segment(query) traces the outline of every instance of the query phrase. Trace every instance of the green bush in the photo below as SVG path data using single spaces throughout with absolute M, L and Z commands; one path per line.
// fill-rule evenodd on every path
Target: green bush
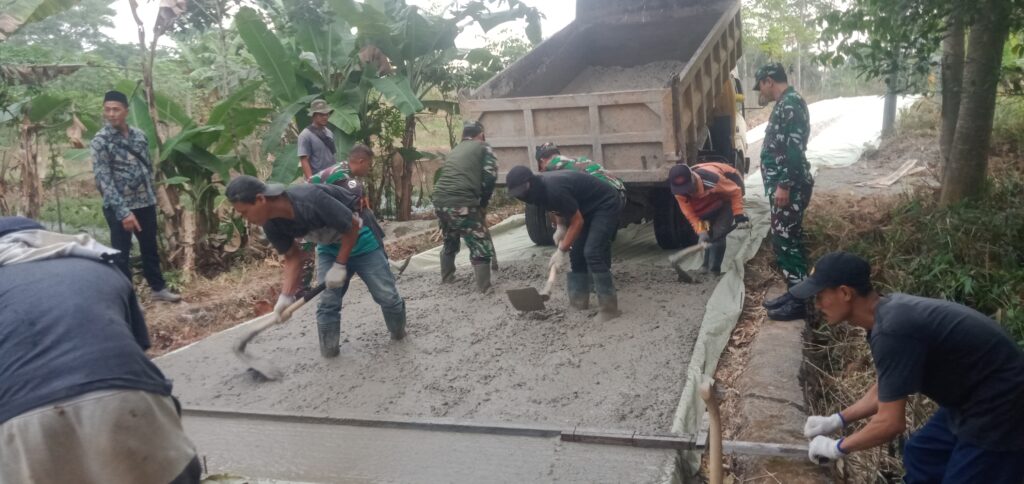
M 99 195 L 87 197 L 62 198 L 60 206 L 61 218 L 65 233 L 73 233 L 82 230 L 91 231 L 98 228 L 105 232 L 107 225 L 103 215 L 102 208 L 103 200 Z M 47 198 L 42 208 L 40 219 L 55 226 L 58 222 L 58 208 L 56 199 L 52 196 Z
M 1017 96 L 998 97 L 994 119 L 992 137 L 992 143 L 994 147 L 1005 147 L 1017 153 L 1024 153 L 1024 98 Z

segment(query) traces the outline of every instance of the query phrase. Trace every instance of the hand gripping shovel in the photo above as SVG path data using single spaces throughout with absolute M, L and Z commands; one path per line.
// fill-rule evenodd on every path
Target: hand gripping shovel
M 692 253 L 706 249 L 710 245 L 705 243 L 699 243 L 692 246 L 685 248 L 669 257 L 669 263 L 677 273 L 679 282 L 691 283 L 695 282 L 692 276 L 691 276 L 679 266 L 683 258 Z
M 259 334 L 275 325 L 286 321 L 307 302 L 321 293 L 325 289 L 325 284 L 320 284 L 293 303 L 282 312 L 279 319 L 278 314 L 273 312 L 256 318 L 246 323 L 255 323 L 251 329 L 241 338 L 237 341 L 233 348 L 235 355 L 257 375 L 267 380 L 275 380 L 281 378 L 282 374 L 280 370 L 269 361 L 245 353 L 246 345 Z
M 506 291 L 510 301 L 514 308 L 520 311 L 535 311 L 545 309 L 544 302 L 550 299 L 550 292 L 556 276 L 557 270 L 557 266 L 551 266 L 547 281 L 539 293 L 534 287 L 529 287 L 518 289 L 510 289 Z

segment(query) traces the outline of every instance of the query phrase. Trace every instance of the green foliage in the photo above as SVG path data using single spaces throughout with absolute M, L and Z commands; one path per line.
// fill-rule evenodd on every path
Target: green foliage
M 1007 96 L 997 98 L 996 109 L 994 119 L 992 137 L 992 145 L 997 148 L 1005 148 L 1017 154 L 1024 154 L 1024 97 L 1014 96 Z
M 813 246 L 835 250 L 847 250 L 868 258 L 875 269 L 874 280 L 882 292 L 901 292 L 956 301 L 998 318 L 1020 345 L 1024 346 L 1024 261 L 1024 207 L 1020 203 L 1020 194 L 1024 192 L 1024 175 L 1014 170 L 1008 170 L 993 177 L 988 190 L 981 199 L 940 207 L 933 193 L 925 191 L 904 196 L 874 230 L 853 237 L 834 228 L 848 222 L 838 220 L 818 219 L 808 225 Z
M 66 198 L 61 200 L 61 217 L 65 233 L 75 233 L 83 230 L 95 233 L 103 232 L 107 225 L 102 210 L 103 202 L 102 197 L 95 195 L 75 198 Z M 58 223 L 57 203 L 56 198 L 50 197 L 44 203 L 40 216 L 40 220 L 56 224 Z
M 10 42 L 16 45 L 39 45 L 59 55 L 66 53 L 77 53 L 100 44 L 111 41 L 101 30 L 114 27 L 112 19 L 116 12 L 110 5 L 114 0 L 80 0 L 77 4 L 65 11 L 57 13 L 37 22 L 26 25 L 20 29 L 17 35 L 11 38 Z
M 3 41 L 23 27 L 32 23 L 38 22 L 67 10 L 76 4 L 78 0 L 7 0 L 2 5 L 4 15 L 0 22 L 0 41 Z

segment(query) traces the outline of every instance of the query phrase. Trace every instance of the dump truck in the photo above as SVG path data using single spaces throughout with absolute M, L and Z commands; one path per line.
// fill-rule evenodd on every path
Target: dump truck
M 485 126 L 487 138 L 499 160 L 499 186 L 512 166 L 525 165 L 540 169 L 534 155 L 537 146 L 550 141 L 558 145 L 565 156 L 584 156 L 597 161 L 626 184 L 628 202 L 622 214 L 621 225 L 652 221 L 658 245 L 669 250 L 696 243 L 696 236 L 674 201 L 667 184 L 667 171 L 677 163 L 693 164 L 705 160 L 729 162 L 745 173 L 749 167 L 742 114 L 742 87 L 731 74 L 742 51 L 740 2 L 736 0 L 649 0 L 630 2 L 615 0 L 577 0 L 577 19 L 474 91 L 462 94 L 460 106 L 464 119 L 477 119 Z M 539 245 L 551 245 L 554 228 L 543 207 L 527 206 L 526 221 L 530 238 Z

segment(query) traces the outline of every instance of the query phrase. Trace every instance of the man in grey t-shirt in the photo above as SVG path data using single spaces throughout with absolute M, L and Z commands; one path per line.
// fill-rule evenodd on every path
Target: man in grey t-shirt
M 940 408 L 907 442 L 903 455 L 906 483 L 990 483 L 1020 484 L 1024 475 L 1024 353 L 994 320 L 970 308 L 948 301 L 901 294 L 881 295 L 872 288 L 869 262 L 847 252 L 834 252 L 821 257 L 809 277 L 789 290 L 799 300 L 812 298 L 831 324 L 844 321 L 868 331 L 868 339 L 877 373 L 877 381 L 859 401 L 832 416 L 810 416 L 803 431 L 810 442 L 809 455 L 812 461 L 839 459 L 850 452 L 864 450 L 890 441 L 906 431 L 905 407 L 908 396 L 921 393 L 937 403 Z M 842 429 L 847 423 L 870 417 L 870 421 L 860 430 L 837 440 L 824 436 Z
M 302 130 L 297 138 L 298 154 L 304 177 L 307 181 L 315 174 L 337 163 L 335 156 L 337 150 L 333 134 L 328 126 L 328 121 L 333 110 L 324 99 L 315 99 L 309 109 L 312 121 L 311 125 Z

